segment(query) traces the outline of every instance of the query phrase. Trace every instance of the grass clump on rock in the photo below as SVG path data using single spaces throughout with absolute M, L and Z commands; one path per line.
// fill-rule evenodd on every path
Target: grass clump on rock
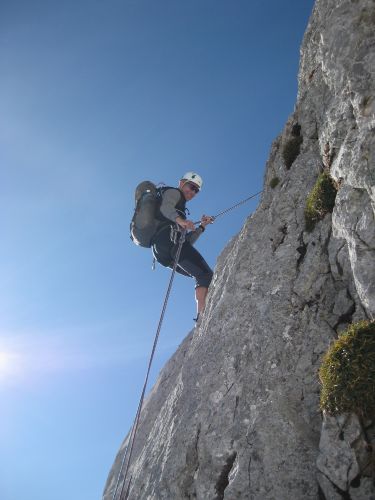
M 353 412 L 362 417 L 371 418 L 375 417 L 375 321 L 362 321 L 352 325 L 333 343 L 323 359 L 319 372 L 322 387 L 320 401 L 321 409 L 333 415 L 349 412 Z
M 295 160 L 298 156 L 300 152 L 300 148 L 303 141 L 302 136 L 294 136 L 287 141 L 284 146 L 282 153 L 283 158 L 285 166 L 289 170 Z
M 273 189 L 279 184 L 280 180 L 278 177 L 273 177 L 275 178 L 272 178 L 269 184 L 269 186 Z
M 317 222 L 323 219 L 326 214 L 332 212 L 335 202 L 337 190 L 333 180 L 327 172 L 322 172 L 319 176 L 315 184 L 307 199 L 305 211 L 305 221 L 306 229 L 309 233 L 313 230 Z

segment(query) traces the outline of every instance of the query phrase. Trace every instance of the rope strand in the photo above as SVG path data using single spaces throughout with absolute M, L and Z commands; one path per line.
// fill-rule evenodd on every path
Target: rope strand
M 112 498 L 112 500 L 115 500 L 117 492 L 119 487 L 121 474 L 124 467 L 125 466 L 124 476 L 122 481 L 122 485 L 120 493 L 119 500 L 127 500 L 132 478 L 131 476 L 125 497 L 123 495 L 133 449 L 138 426 L 146 389 L 151 368 L 164 317 L 170 295 L 175 274 L 182 248 L 185 239 L 186 231 L 182 230 L 172 272 L 165 298 L 158 326 L 149 360 L 147 372 L 140 399 L 137 412 L 129 439 L 122 461 L 115 488 Z
M 264 191 L 260 191 L 257 193 L 252 195 L 247 198 L 228 208 L 214 216 L 213 215 L 213 219 L 215 219 L 227 213 L 232 210 L 249 201 L 257 196 L 263 192 Z M 193 223 L 196 224 L 200 224 L 201 222 L 202 221 L 197 221 Z

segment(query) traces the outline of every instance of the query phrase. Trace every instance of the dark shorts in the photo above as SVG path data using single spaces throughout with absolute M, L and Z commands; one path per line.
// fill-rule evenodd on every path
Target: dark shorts
M 207 263 L 198 251 L 186 240 L 183 244 L 178 264 L 176 271 L 181 274 L 195 278 L 196 283 L 195 287 L 197 288 L 202 286 L 208 288 L 213 276 L 213 272 Z M 173 243 L 170 238 L 170 229 L 168 228 L 158 233 L 154 239 L 152 247 L 153 253 L 157 261 L 163 265 L 163 266 L 173 268 L 174 260 L 178 246 Z

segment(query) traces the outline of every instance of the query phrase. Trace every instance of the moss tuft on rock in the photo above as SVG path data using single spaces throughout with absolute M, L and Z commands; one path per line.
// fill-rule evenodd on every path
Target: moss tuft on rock
M 297 123 L 295 123 L 292 128 L 291 133 L 291 135 L 295 137 L 299 137 L 301 134 L 301 126 Z
M 273 189 L 279 184 L 280 180 L 278 177 L 273 177 L 275 178 L 272 178 L 269 184 L 269 186 Z
M 314 186 L 307 199 L 305 210 L 305 226 L 307 231 L 311 232 L 314 228 L 317 222 L 323 219 L 326 214 L 332 212 L 335 202 L 337 191 L 334 181 L 327 172 L 322 172 L 319 176 Z
M 375 417 L 375 321 L 362 321 L 352 325 L 333 343 L 323 359 L 319 372 L 322 387 L 320 401 L 321 409 L 333 415 L 349 412 L 353 412 L 362 417 L 371 418 Z
M 302 136 L 294 136 L 288 140 L 285 144 L 283 148 L 282 154 L 285 166 L 289 170 L 295 160 L 298 156 L 300 152 L 300 148 L 303 141 Z

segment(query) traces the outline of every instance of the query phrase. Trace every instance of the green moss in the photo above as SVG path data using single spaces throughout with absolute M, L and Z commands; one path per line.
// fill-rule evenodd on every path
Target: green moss
M 279 184 L 280 180 L 278 177 L 273 177 L 275 178 L 272 178 L 269 184 L 269 186 L 273 189 Z
M 320 402 L 321 409 L 333 415 L 346 412 L 354 412 L 363 417 L 370 418 L 375 417 L 375 321 L 362 321 L 352 325 L 333 343 L 323 359 L 319 374 L 322 386 Z
M 302 136 L 294 136 L 288 140 L 285 144 L 282 153 L 283 158 L 285 166 L 289 170 L 295 160 L 298 156 L 300 152 L 300 148 L 303 141 Z
M 359 25 L 366 24 L 371 26 L 375 26 L 375 11 L 374 9 L 370 9 L 364 8 L 364 10 L 363 8 L 359 17 Z
M 332 212 L 335 202 L 337 190 L 333 180 L 327 172 L 323 172 L 319 176 L 314 187 L 310 193 L 307 199 L 305 211 L 305 218 L 306 230 L 310 233 L 314 228 L 316 223 L 324 218 L 327 213 Z
M 295 137 L 299 137 L 301 132 L 301 126 L 297 123 L 295 123 L 292 128 L 291 133 L 291 135 Z

